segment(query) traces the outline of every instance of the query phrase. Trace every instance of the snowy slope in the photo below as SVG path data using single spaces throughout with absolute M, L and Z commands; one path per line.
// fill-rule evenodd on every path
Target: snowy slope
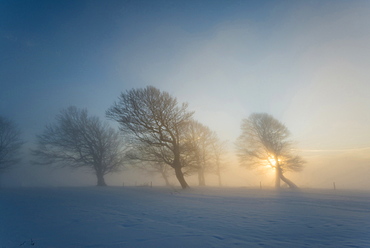
M 104 188 L 90 187 L 81 188 L 6 188 L 0 190 L 0 247 L 12 248 L 17 247 L 370 247 L 370 192 L 323 191 L 281 191 L 234 188 L 223 189 L 215 188 L 194 188 L 184 191 L 165 188 L 108 187 Z

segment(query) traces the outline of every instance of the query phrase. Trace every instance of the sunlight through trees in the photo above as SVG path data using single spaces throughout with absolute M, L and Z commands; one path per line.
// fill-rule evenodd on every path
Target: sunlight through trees
M 275 182 L 275 187 L 280 189 L 280 180 L 286 183 L 290 188 L 296 188 L 297 186 L 283 175 L 288 171 L 301 171 L 305 162 L 300 156 L 293 154 L 292 149 L 292 141 L 289 140 L 290 134 L 289 130 L 281 123 L 270 115 L 265 113 L 254 113 L 242 121 L 241 129 L 242 133 L 237 140 L 236 143 L 237 154 L 241 165 L 250 168 L 254 168 L 262 166 L 268 166 L 275 170 L 276 179 Z

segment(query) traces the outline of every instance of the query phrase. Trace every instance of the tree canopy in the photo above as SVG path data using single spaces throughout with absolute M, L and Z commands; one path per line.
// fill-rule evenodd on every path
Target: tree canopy
M 67 166 L 75 168 L 82 167 L 89 167 L 94 171 L 97 177 L 97 186 L 106 186 L 104 178 L 106 174 L 118 171 L 124 164 L 124 154 L 125 146 L 122 138 L 119 133 L 95 116 L 89 116 L 87 110 L 83 109 L 81 110 L 74 107 L 69 107 L 68 109 L 62 110 L 56 118 L 56 122 L 47 126 L 42 134 L 37 136 L 38 143 L 36 149 L 32 151 L 37 160 L 34 162 L 42 164 L 57 164 L 63 166 Z
M 184 139 L 184 133 L 193 113 L 187 110 L 187 103 L 178 104 L 177 99 L 173 97 L 167 92 L 163 92 L 152 86 L 145 87 L 147 88 L 133 89 L 121 93 L 118 102 L 115 102 L 111 108 L 106 112 L 107 117 L 118 122 L 123 135 L 130 141 L 130 146 L 143 152 L 141 156 L 143 160 L 150 158 L 160 163 L 162 162 L 167 164 L 175 170 L 176 176 L 183 189 L 189 186 L 184 178 L 182 170 L 183 166 L 181 159 L 183 153 L 182 146 Z
M 185 141 L 184 145 L 185 151 L 186 156 L 184 158 L 186 161 L 187 167 L 187 174 L 191 174 L 194 173 L 198 174 L 199 186 L 206 186 L 205 178 L 205 174 L 215 168 L 216 164 L 214 160 L 213 151 L 214 146 L 218 140 L 216 133 L 210 130 L 210 128 L 204 125 L 197 121 L 193 120 L 189 122 L 188 128 L 185 134 Z
M 293 188 L 298 187 L 283 175 L 287 171 L 299 171 L 303 169 L 304 161 L 300 156 L 293 154 L 292 146 L 293 144 L 290 138 L 290 133 L 286 126 L 267 113 L 254 113 L 242 121 L 241 129 L 242 133 L 236 141 L 237 154 L 241 165 L 250 168 L 255 168 L 261 166 L 267 166 L 275 169 L 276 175 L 275 187 L 280 188 L 280 180 L 284 181 L 289 187 Z

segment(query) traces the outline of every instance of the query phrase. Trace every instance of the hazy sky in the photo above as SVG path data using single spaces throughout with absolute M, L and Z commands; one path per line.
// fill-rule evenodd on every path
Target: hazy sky
M 297 143 L 297 147 L 308 162 L 304 173 L 291 176 L 309 186 L 314 186 L 311 180 L 316 179 L 325 185 L 335 180 L 346 181 L 347 187 L 370 187 L 370 75 L 370 1 L 216 1 L 25 1 L 8 1 L 0 1 L 0 114 L 14 120 L 21 128 L 28 145 L 34 143 L 36 134 L 42 132 L 45 125 L 53 120 L 58 111 L 71 105 L 88 109 L 90 113 L 103 117 L 105 112 L 124 90 L 152 85 L 177 97 L 180 102 L 186 101 L 198 120 L 217 132 L 220 137 L 232 144 L 240 132 L 241 120 L 253 112 L 267 112 L 286 124 Z M 356 179 L 356 185 L 348 182 L 347 178 Z

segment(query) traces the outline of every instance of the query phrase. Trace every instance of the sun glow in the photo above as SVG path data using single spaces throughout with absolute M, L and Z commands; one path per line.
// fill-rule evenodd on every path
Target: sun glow
M 265 171 L 273 171 L 270 169 L 274 169 L 274 167 L 276 164 L 275 158 L 274 160 L 272 157 L 269 157 L 269 158 L 263 161 L 261 168 L 262 169 Z
M 276 165 L 276 160 L 273 158 L 269 157 L 267 161 L 270 166 L 273 167 Z
M 261 179 L 262 180 L 272 184 L 274 179 L 275 171 L 276 160 L 273 157 L 269 156 L 265 161 L 264 159 L 262 166 L 260 167 L 259 168 L 262 175 L 263 175 Z
M 265 166 L 267 168 L 275 168 L 275 167 L 277 163 L 276 159 L 271 156 L 269 156 L 266 161 Z M 278 162 L 281 162 L 280 158 L 279 160 L 278 158 Z

